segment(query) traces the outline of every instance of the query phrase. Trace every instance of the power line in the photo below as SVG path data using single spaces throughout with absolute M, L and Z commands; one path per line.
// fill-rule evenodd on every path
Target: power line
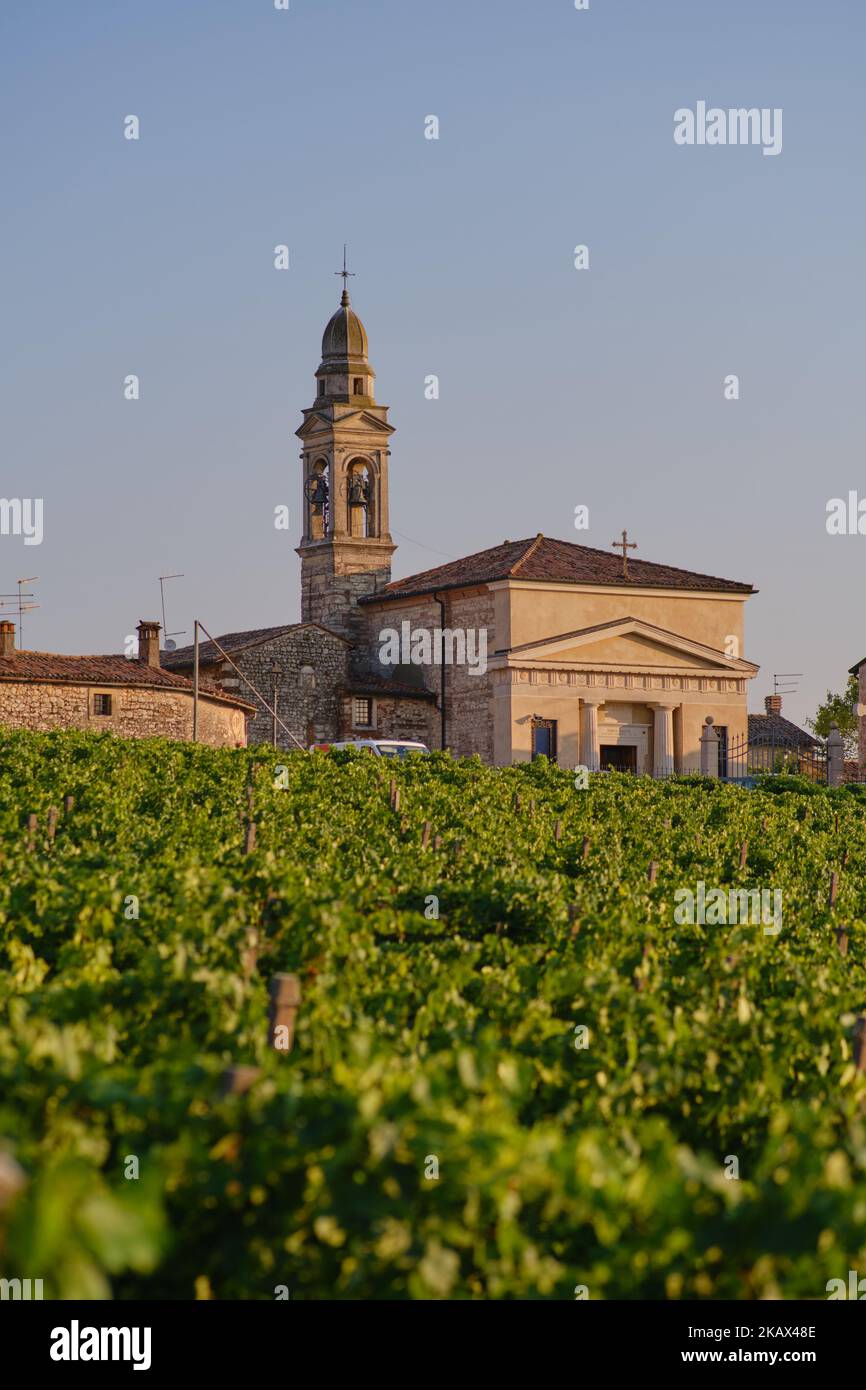
M 441 556 L 450 560 L 455 560 L 461 558 L 448 553 L 439 551 L 400 532 L 396 528 L 392 528 L 394 534 L 404 541 L 408 542 L 430 552 Z

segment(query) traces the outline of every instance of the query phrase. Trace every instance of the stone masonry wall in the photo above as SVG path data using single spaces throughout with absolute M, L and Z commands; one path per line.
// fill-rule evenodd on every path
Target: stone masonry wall
M 236 665 L 269 703 L 273 703 L 274 677 L 269 668 L 274 660 L 279 667 L 276 707 L 279 717 L 305 748 L 313 742 L 335 740 L 340 727 L 340 691 L 348 679 L 349 646 L 338 637 L 311 626 L 297 630 L 233 655 Z M 222 687 L 257 705 L 260 712 L 250 722 L 248 733 L 250 743 L 271 742 L 273 737 L 272 715 L 243 682 L 231 686 L 230 681 L 238 681 L 237 673 L 226 664 L 221 682 Z M 278 722 L 276 746 L 290 750 L 298 747 Z M 301 670 L 305 666 L 312 667 L 315 679 L 315 688 L 309 689 L 303 684 Z
M 419 740 L 432 749 L 438 749 L 440 744 L 440 725 L 439 712 L 432 702 L 420 699 L 376 696 L 374 700 L 374 725 L 371 730 L 354 726 L 352 720 L 352 700 L 348 697 L 343 697 L 340 739 L 355 739 L 375 737 Z
M 478 754 L 485 763 L 492 764 L 494 760 L 493 687 L 490 671 L 477 675 L 468 664 L 446 666 L 446 697 L 448 745 L 455 757 Z M 485 630 L 487 634 L 487 660 L 491 658 L 496 647 L 493 594 L 485 589 L 446 596 L 446 628 L 478 631 Z
M 0 685 L 0 725 L 43 731 L 59 728 L 73 728 L 94 732 L 107 731 L 123 737 L 161 737 L 180 740 L 192 739 L 192 693 L 129 686 L 121 687 L 2 681 Z M 242 711 L 201 696 L 199 707 L 199 737 L 201 742 L 216 746 L 243 746 L 246 742 L 245 717 Z M 104 716 L 92 713 L 95 693 L 110 694 L 113 713 Z
M 358 604 L 358 600 L 375 592 L 390 581 L 390 571 L 386 563 L 375 564 L 375 555 L 358 554 L 358 570 L 343 561 L 336 570 L 333 552 L 328 548 L 319 553 L 308 552 L 303 555 L 302 592 L 302 621 L 320 624 L 350 641 L 356 648 L 359 667 L 366 668 L 366 654 L 363 637 L 366 627 L 364 610 Z M 369 561 L 364 568 L 364 558 Z
M 439 603 L 430 596 L 382 605 L 364 605 L 367 626 L 366 645 L 380 674 L 401 676 L 399 671 L 378 665 L 378 654 L 382 643 L 381 631 L 392 628 L 400 634 L 402 621 L 410 621 L 412 633 L 421 628 L 434 632 L 441 627 L 487 633 L 487 656 L 489 661 L 496 647 L 493 594 L 486 589 L 444 592 L 445 612 L 444 625 Z M 468 756 L 477 752 L 485 762 L 493 763 L 493 689 L 490 674 L 474 674 L 468 664 L 445 666 L 446 734 L 447 745 L 455 756 Z M 420 667 L 424 686 L 439 698 L 443 667 L 434 664 Z M 437 708 L 428 718 L 431 730 L 431 747 L 440 748 L 441 718 Z

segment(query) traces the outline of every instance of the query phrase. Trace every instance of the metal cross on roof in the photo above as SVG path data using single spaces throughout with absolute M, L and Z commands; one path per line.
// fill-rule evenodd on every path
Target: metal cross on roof
M 344 243 L 344 248 L 343 267 L 342 271 L 335 272 L 335 275 L 341 276 L 344 280 L 344 289 L 347 289 L 347 278 L 354 278 L 355 274 L 354 272 L 348 272 L 347 267 L 347 247 Z
M 627 531 L 623 530 L 622 535 L 622 539 L 611 543 L 612 548 L 622 549 L 623 571 L 623 577 L 628 578 L 628 560 L 627 551 L 631 548 L 637 548 L 637 543 L 627 541 Z

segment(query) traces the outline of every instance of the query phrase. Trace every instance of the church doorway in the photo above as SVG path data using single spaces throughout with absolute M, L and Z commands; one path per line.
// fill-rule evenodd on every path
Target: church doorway
M 613 770 L 633 773 L 637 773 L 637 745 L 619 744 L 615 745 L 603 744 L 600 747 L 600 765 L 602 770 Z

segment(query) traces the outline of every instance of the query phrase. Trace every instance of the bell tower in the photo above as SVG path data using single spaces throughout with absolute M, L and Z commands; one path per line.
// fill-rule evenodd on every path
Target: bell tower
M 297 551 L 301 559 L 302 621 L 317 622 L 351 640 L 361 640 L 364 616 L 357 608 L 357 599 L 381 589 L 390 581 L 390 561 L 395 548 L 389 532 L 388 501 L 389 440 L 394 428 L 387 422 L 388 407 L 377 404 L 374 395 L 375 372 L 369 362 L 367 333 L 350 303 L 344 253 L 343 288 L 340 306 L 326 325 L 322 342 L 322 360 L 316 372 L 316 396 L 313 405 L 303 411 L 304 421 L 296 433 L 302 443 L 303 509 L 303 537 Z

